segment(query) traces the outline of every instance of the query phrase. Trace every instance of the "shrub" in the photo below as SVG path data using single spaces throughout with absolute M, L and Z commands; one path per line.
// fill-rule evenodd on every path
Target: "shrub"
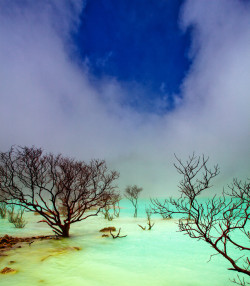
M 15 207 L 14 205 L 10 205 L 8 211 L 8 220 L 11 224 L 12 222 L 16 228 L 22 228 L 26 225 L 26 221 L 23 218 L 24 208 L 20 208 L 18 212 L 16 214 L 15 211 Z
M 18 213 L 13 215 L 13 222 L 12 222 L 15 226 L 17 228 L 21 228 L 26 227 L 24 226 L 28 223 L 23 219 L 24 208 L 21 208 L 18 212 Z
M 6 203 L 2 202 L 0 202 L 0 216 L 1 218 L 5 218 L 7 213 L 7 210 Z

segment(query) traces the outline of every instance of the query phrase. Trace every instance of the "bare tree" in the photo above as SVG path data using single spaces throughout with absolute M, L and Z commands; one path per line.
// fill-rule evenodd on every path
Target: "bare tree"
M 144 189 L 137 187 L 139 186 L 133 185 L 135 186 L 127 186 L 125 190 L 125 197 L 129 200 L 130 200 L 135 209 L 134 213 L 134 217 L 137 217 L 137 211 L 138 199 L 139 193 Z
M 145 210 L 147 218 L 148 230 L 151 230 L 153 227 L 155 223 L 152 224 L 151 220 L 152 210 L 151 208 L 145 208 Z M 138 224 L 138 225 L 142 230 L 146 230 L 146 225 L 144 228 L 143 226 Z
M 173 164 L 179 173 L 184 177 L 180 182 L 178 187 L 181 195 L 179 199 L 166 199 L 163 203 L 157 199 L 151 200 L 153 207 L 152 207 L 155 212 L 160 214 L 166 217 L 172 217 L 172 215 L 177 213 L 180 214 L 187 215 L 187 219 L 190 220 L 191 216 L 190 212 L 193 204 L 196 199 L 203 191 L 212 187 L 211 180 L 219 174 L 219 168 L 216 164 L 213 169 L 208 169 L 207 164 L 209 157 L 205 158 L 204 155 L 196 157 L 194 153 L 188 159 L 185 164 L 175 155 L 176 159 L 179 164 Z M 178 206 L 181 205 L 186 207 L 182 211 Z M 186 210 L 189 209 L 189 211 Z
M 108 221 L 112 221 L 114 218 L 115 217 L 111 214 L 110 213 L 111 207 L 108 203 L 104 208 L 101 209 L 101 213 L 103 214 L 105 220 L 106 218 Z
M 112 232 L 112 230 L 110 230 L 110 233 L 113 239 L 119 238 L 123 238 L 128 236 L 127 235 L 121 236 L 120 235 L 121 228 L 120 227 L 118 233 L 114 235 Z
M 104 219 L 109 219 L 107 220 L 112 221 L 114 217 L 114 216 L 110 214 L 110 209 L 111 211 L 112 204 L 111 199 L 112 201 L 113 193 L 112 195 L 105 198 L 106 202 L 105 200 L 105 204 L 104 206 L 101 210 L 101 212 L 104 216 Z
M 249 245 L 250 237 L 249 227 L 250 207 L 250 182 L 242 182 L 235 179 L 229 187 L 231 192 L 227 193 L 223 192 L 222 196 L 218 198 L 207 199 L 205 204 L 198 200 L 197 196 L 204 190 L 211 187 L 210 181 L 218 174 L 218 166 L 216 165 L 213 170 L 207 169 L 207 163 L 208 159 L 201 158 L 195 159 L 194 155 L 188 159 L 187 164 L 182 164 L 181 160 L 177 159 L 180 165 L 176 166 L 178 172 L 185 177 L 180 183 L 180 190 L 183 196 L 178 199 L 167 199 L 162 203 L 158 200 L 151 200 L 153 204 L 153 209 L 156 213 L 177 214 L 182 214 L 184 218 L 179 220 L 179 229 L 191 238 L 205 241 L 216 250 L 216 254 L 222 255 L 232 266 L 228 269 L 250 276 L 250 260 L 248 254 L 250 249 Z M 238 282 L 234 278 L 233 282 L 242 285 L 246 285 L 245 280 L 238 277 Z M 189 216 L 187 220 L 185 216 Z M 201 162 L 201 164 L 196 163 Z
M 193 202 L 199 194 L 203 191 L 213 186 L 210 184 L 212 179 L 219 174 L 219 168 L 216 164 L 213 169 L 208 169 L 207 164 L 209 157 L 205 158 L 204 155 L 197 157 L 193 153 L 186 162 L 185 165 L 175 154 L 175 157 L 179 164 L 174 164 L 175 167 L 179 174 L 181 174 L 183 177 L 178 187 L 181 193 L 182 197 L 188 198 L 189 202 L 189 208 L 191 209 Z M 190 219 L 190 212 L 188 215 L 188 219 Z
M 0 200 L 10 205 L 17 205 L 25 208 L 26 210 L 39 213 L 43 218 L 42 222 L 46 222 L 58 236 L 68 237 L 71 224 L 84 220 L 89 217 L 97 215 L 101 208 L 105 207 L 108 198 L 112 195 L 115 190 L 113 183 L 119 176 L 118 172 L 108 170 L 105 161 L 93 160 L 88 164 L 82 161 L 77 161 L 60 155 L 46 154 L 44 155 L 42 150 L 38 148 L 21 147 L 15 148 L 12 147 L 7 153 L 0 152 Z M 59 210 L 63 208 L 63 215 Z M 90 210 L 93 212 L 85 213 Z
M 118 193 L 112 193 L 112 195 L 108 197 L 107 196 L 107 201 L 105 206 L 101 211 L 104 216 L 104 218 L 109 220 L 110 221 L 114 219 L 114 217 L 119 217 L 120 213 L 120 208 L 119 203 L 121 199 L 121 195 Z M 110 213 L 111 209 L 113 209 L 113 214 Z
M 113 212 L 115 217 L 119 217 L 120 213 L 120 202 L 122 198 L 120 194 L 119 193 L 115 193 L 111 198 L 111 203 L 113 208 Z

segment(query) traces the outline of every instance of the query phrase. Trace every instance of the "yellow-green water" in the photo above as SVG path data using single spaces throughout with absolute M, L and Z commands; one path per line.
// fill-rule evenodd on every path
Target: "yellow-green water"
M 228 280 L 236 275 L 228 270 L 229 264 L 222 258 L 218 256 L 213 257 L 211 262 L 207 263 L 211 254 L 215 253 L 210 247 L 203 242 L 198 242 L 178 232 L 177 220 L 163 220 L 159 218 L 151 218 L 156 223 L 151 231 L 143 231 L 137 224 L 146 225 L 146 219 L 142 217 L 135 219 L 130 215 L 126 214 L 110 222 L 106 221 L 102 216 L 93 217 L 72 226 L 70 239 L 36 241 L 30 245 L 26 244 L 20 249 L 11 250 L 6 257 L 0 257 L 0 270 L 6 266 L 16 269 L 18 273 L 12 274 L 0 275 L 0 286 L 55 285 L 67 286 L 82 285 L 87 286 L 116 285 L 130 285 L 189 286 L 223 286 L 234 285 Z M 51 234 L 50 229 L 44 224 L 37 224 L 38 217 L 29 212 L 25 217 L 28 223 L 24 229 L 16 229 L 6 220 L 0 220 L 0 236 L 7 234 L 15 236 L 26 236 Z M 102 238 L 99 230 L 107 226 L 121 227 L 121 235 L 128 235 L 120 239 Z M 79 251 L 73 247 L 81 247 Z M 10 265 L 9 261 L 16 261 Z

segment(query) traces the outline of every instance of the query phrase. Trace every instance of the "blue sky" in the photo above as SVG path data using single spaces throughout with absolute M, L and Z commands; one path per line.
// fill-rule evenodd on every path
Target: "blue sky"
M 218 192 L 235 177 L 246 179 L 249 175 L 250 151 L 249 147 L 250 103 L 250 1 L 222 0 L 145 1 L 45 0 L 14 0 L 10 1 L 0 0 L 0 135 L 0 150 L 5 151 L 15 144 L 41 147 L 50 152 L 59 153 L 86 161 L 95 158 L 105 159 L 109 167 L 120 172 L 119 186 L 122 191 L 127 185 L 136 184 L 143 187 L 146 195 L 167 196 L 178 192 L 177 186 L 180 178 L 173 165 L 175 161 L 174 153 L 184 160 L 194 152 L 209 156 L 211 166 L 218 163 L 222 172 L 213 185 L 220 186 L 210 192 Z
M 188 57 L 188 53 L 190 46 L 190 29 L 184 31 L 180 29 L 179 20 L 180 11 L 183 1 L 138 1 L 104 0 L 98 1 L 95 0 L 86 2 L 86 6 L 81 16 L 81 24 L 74 36 L 74 42 L 77 47 L 77 51 L 82 60 L 88 59 L 88 66 L 93 76 L 98 78 L 111 76 L 124 83 L 128 83 L 136 85 L 137 89 L 140 88 L 140 95 L 136 98 L 127 98 L 125 104 L 129 104 L 138 109 L 153 112 L 159 111 L 154 104 L 156 98 L 164 100 L 167 94 L 167 103 L 160 111 L 165 112 L 174 108 L 174 102 L 173 97 L 180 93 L 180 88 L 183 80 L 190 66 L 190 61 Z

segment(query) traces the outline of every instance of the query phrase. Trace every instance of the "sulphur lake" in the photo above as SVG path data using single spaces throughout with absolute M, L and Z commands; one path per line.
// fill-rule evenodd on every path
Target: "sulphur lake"
M 128 201 L 122 200 L 120 217 L 107 222 L 102 215 L 89 218 L 81 222 L 72 225 L 70 231 L 71 237 L 58 240 L 37 240 L 32 243 L 23 243 L 21 248 L 16 248 L 6 252 L 7 256 L 0 256 L 0 268 L 9 267 L 15 269 L 17 273 L 0 274 L 0 286 L 54 285 L 73 286 L 78 285 L 93 286 L 110 285 L 124 285 L 195 286 L 222 286 L 235 285 L 229 280 L 237 276 L 233 273 L 226 269 L 230 267 L 228 262 L 218 255 L 212 257 L 209 263 L 210 254 L 215 254 L 214 250 L 204 242 L 192 239 L 178 231 L 178 219 L 165 220 L 153 215 L 152 222 L 156 224 L 150 231 L 142 229 L 137 225 L 146 226 L 145 206 L 149 204 L 148 200 L 139 201 L 140 207 L 137 219 L 133 217 L 133 210 Z M 42 235 L 52 235 L 52 230 L 43 223 L 36 223 L 40 218 L 32 213 L 25 213 L 26 226 L 21 229 L 17 229 L 5 219 L 0 219 L 0 236 L 8 235 L 22 237 Z M 120 229 L 120 236 L 127 235 L 123 238 L 102 237 L 101 228 L 113 226 L 118 230 L 114 234 Z

